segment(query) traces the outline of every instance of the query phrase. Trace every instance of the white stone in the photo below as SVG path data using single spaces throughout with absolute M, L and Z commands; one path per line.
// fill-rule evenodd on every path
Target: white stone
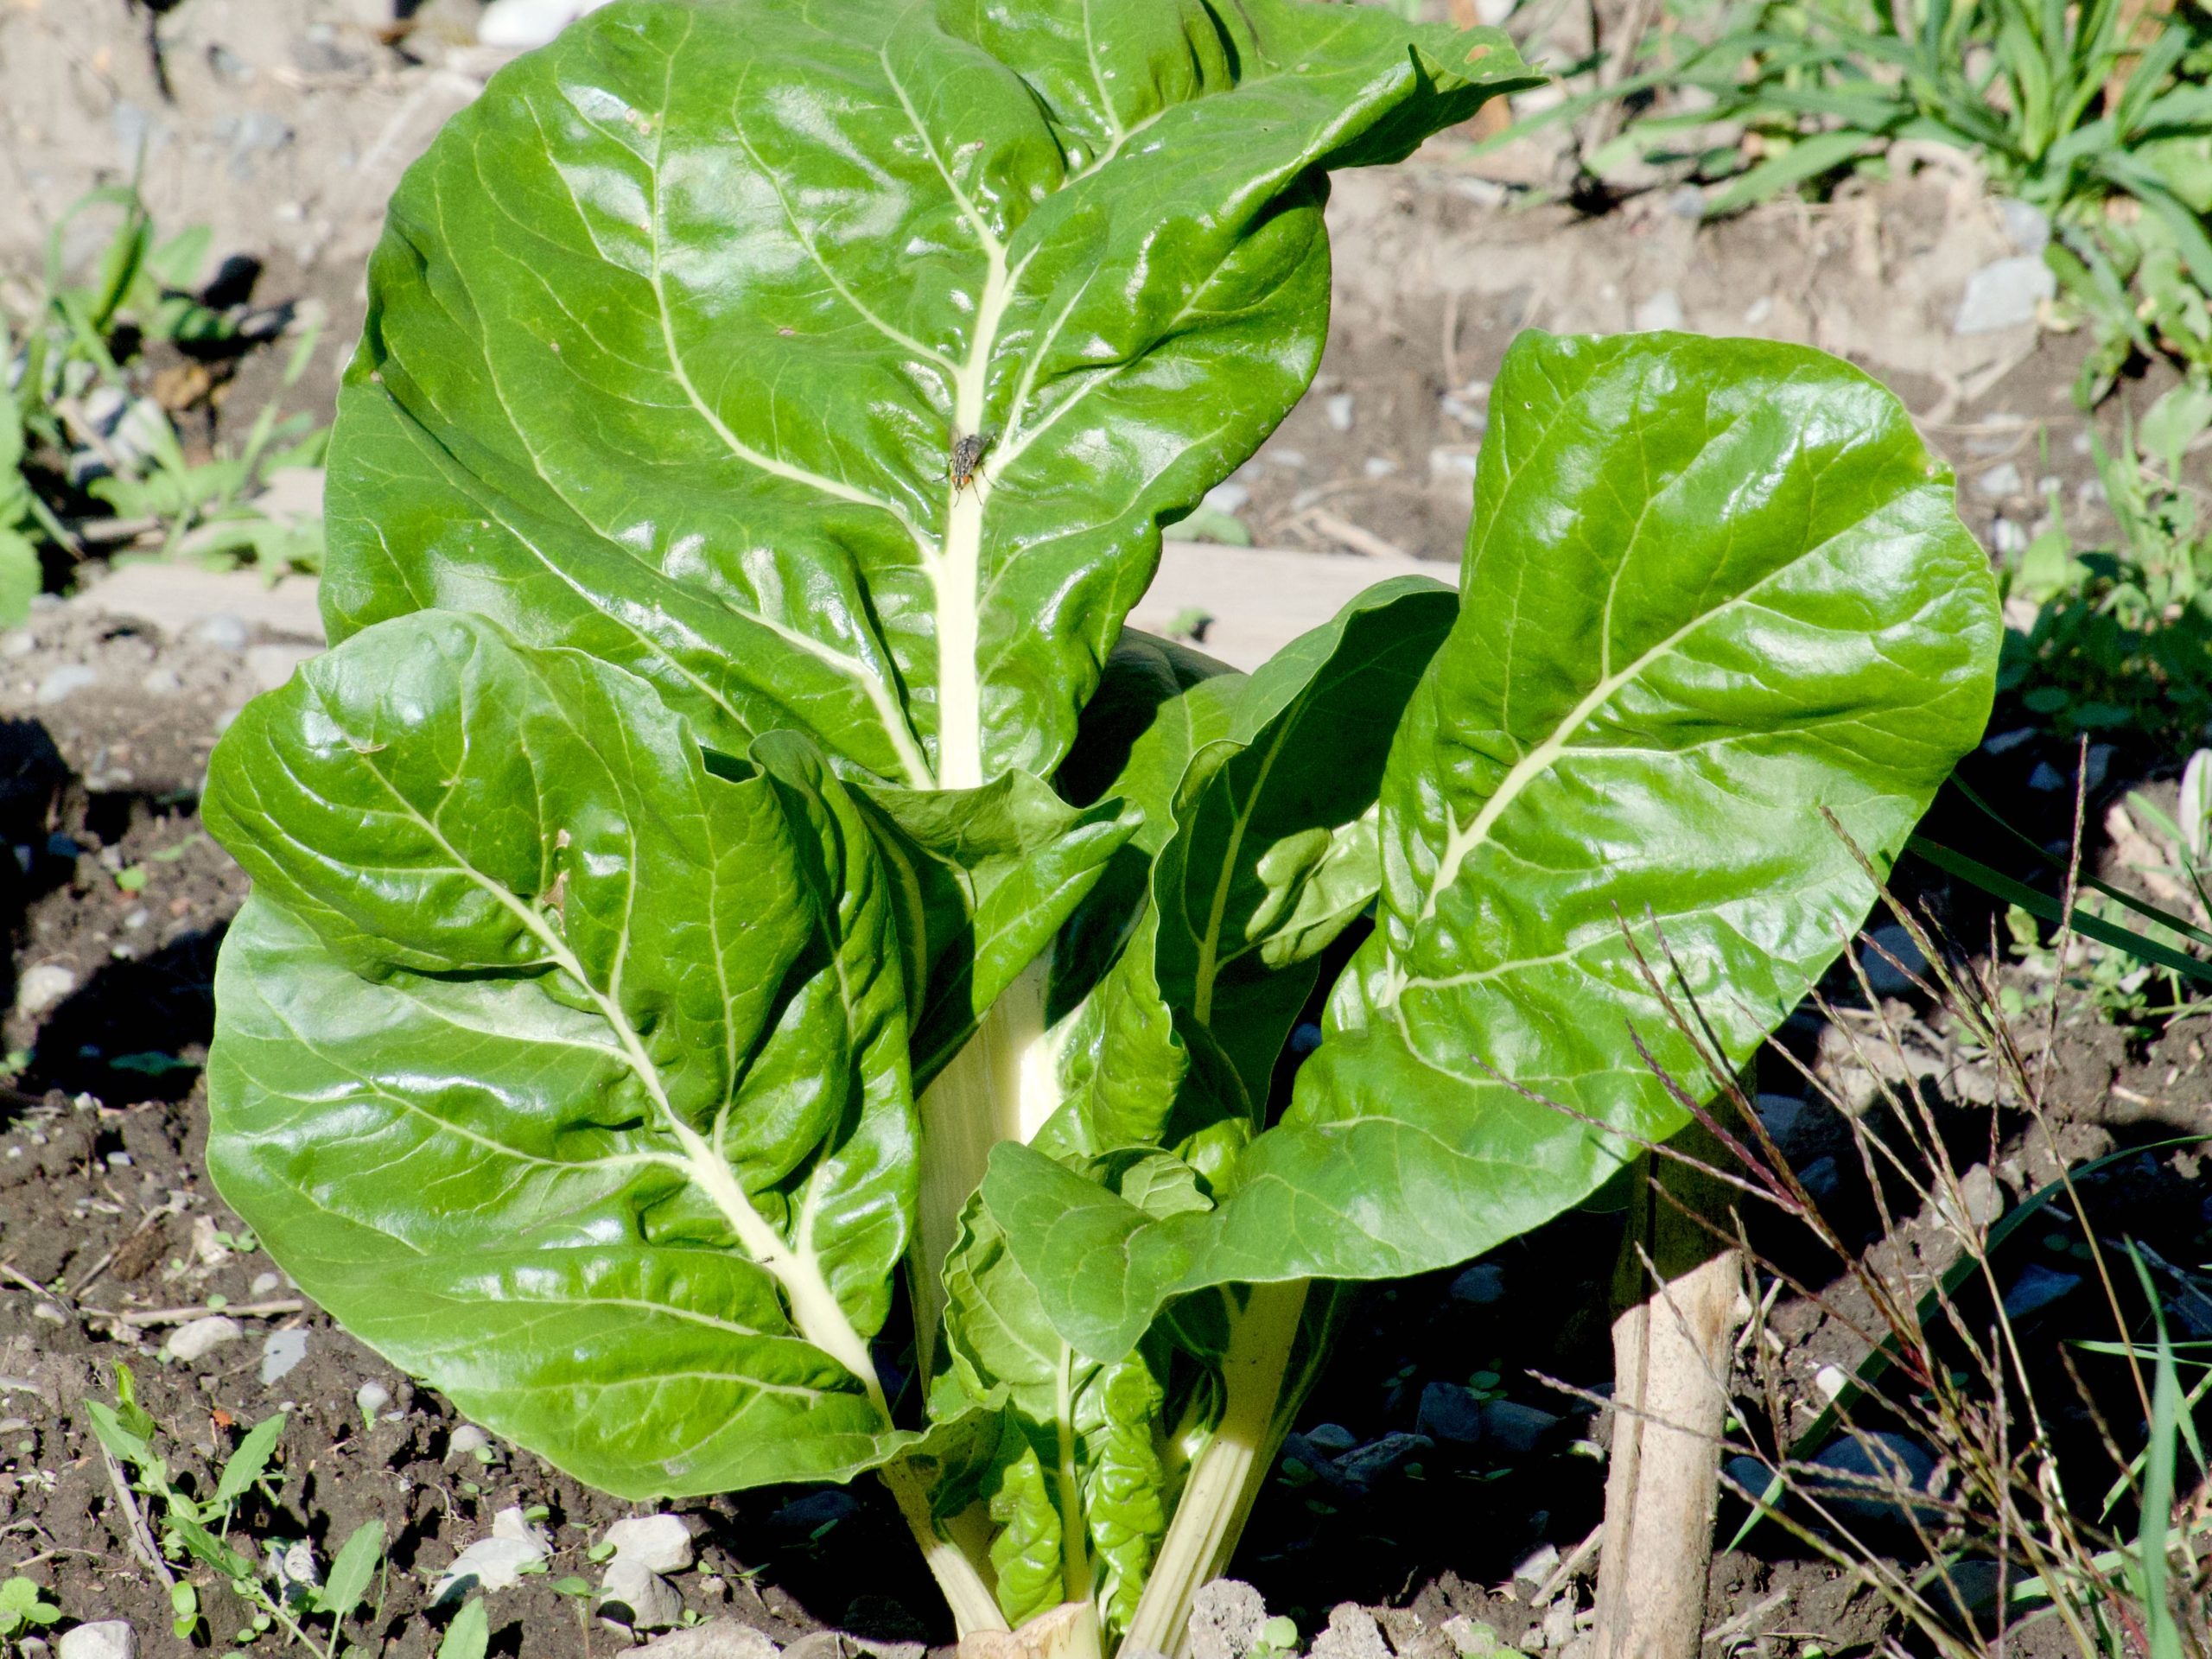
M 1247 486 L 1231 480 L 1216 486 L 1205 493 L 1202 501 L 1205 506 L 1232 517 L 1241 512 L 1250 501 L 1251 493 Z
M 490 1446 L 491 1439 L 485 1430 L 474 1424 L 463 1424 L 453 1433 L 448 1440 L 448 1457 L 467 1456 Z
M 194 1319 L 176 1328 L 165 1344 L 164 1351 L 173 1358 L 188 1363 L 197 1362 L 215 1349 L 238 1339 L 244 1333 L 239 1323 L 226 1316 L 216 1315 Z
M 694 1546 L 691 1533 L 680 1516 L 663 1513 L 645 1516 L 627 1518 L 611 1524 L 604 1538 L 613 1548 L 613 1560 L 634 1561 L 649 1572 L 662 1574 L 679 1572 L 693 1565 Z
M 55 1648 L 60 1659 L 136 1659 L 137 1643 L 135 1631 L 129 1623 L 120 1620 L 108 1620 L 80 1624 L 60 1637 Z
M 477 1588 L 488 1592 L 511 1588 L 524 1572 L 545 1561 L 552 1552 L 543 1533 L 525 1520 L 519 1507 L 509 1507 L 495 1515 L 492 1535 L 464 1548 L 433 1584 L 433 1605 L 457 1599 Z
M 1351 393 L 1336 393 L 1325 399 L 1325 416 L 1330 426 L 1338 432 L 1349 432 L 1354 424 L 1355 398 Z
M 270 1295 L 276 1292 L 282 1283 L 281 1275 L 270 1270 L 256 1275 L 251 1285 L 251 1294 L 257 1297 Z
M 226 612 L 219 612 L 202 618 L 190 631 L 191 637 L 214 648 L 234 653 L 245 652 L 250 641 L 248 624 L 239 616 Z
M 682 1597 L 673 1586 L 635 1561 L 618 1555 L 608 1566 L 602 1580 L 598 1610 L 601 1622 L 613 1628 L 645 1630 L 670 1628 L 677 1624 L 684 1611 Z
M 2022 254 L 1991 262 L 1971 275 L 1953 323 L 1953 333 L 1961 335 L 1988 332 L 2035 322 L 2040 303 L 2056 296 L 2056 277 L 2039 256 Z
M 33 1017 L 46 1014 L 75 992 L 79 981 L 74 969 L 60 963 L 37 963 L 24 970 L 18 981 L 15 1005 L 19 1013 Z
M 1818 1369 L 1814 1378 L 1815 1388 L 1825 1401 L 1833 1402 L 1841 1395 L 1850 1385 L 1849 1376 L 1835 1364 L 1826 1364 Z
M 303 645 L 278 643 L 253 646 L 245 653 L 249 671 L 261 689 L 272 691 L 284 685 L 301 664 L 320 653 L 317 647 Z
M 1633 326 L 1637 332 L 1679 331 L 1684 327 L 1685 315 L 1679 296 L 1673 289 L 1661 289 L 1646 297 L 1634 308 Z
M 569 22 L 606 3 L 607 0 L 493 0 L 483 13 L 476 29 L 481 45 L 524 50 L 550 42 Z
M 1515 1581 L 1541 1586 L 1557 1569 L 1560 1560 L 1556 1545 L 1545 1541 L 1529 1553 L 1514 1567 Z
M 77 693 L 99 683 L 99 676 L 97 671 L 86 664 L 69 664 L 53 669 L 37 685 L 34 696 L 35 704 L 42 707 L 51 707 L 64 702 Z
M 2048 215 L 2027 202 L 2008 198 L 1999 200 L 1996 204 L 1998 213 L 2008 237 L 2023 255 L 2040 257 L 2050 240 L 2051 226 Z
M 355 1402 L 365 1418 L 374 1418 L 390 1405 L 391 1398 L 390 1389 L 382 1382 L 372 1380 L 364 1383 L 356 1390 Z
M 2017 465 L 2010 461 L 2005 461 L 1985 471 L 1977 477 L 1975 485 L 1977 491 L 1986 498 L 2000 500 L 2018 496 L 2024 493 L 2024 480 Z
M 764 1632 L 730 1618 L 720 1618 L 657 1638 L 639 1651 L 653 1659 L 775 1659 L 779 1648 Z
M 265 1339 L 259 1372 L 260 1380 L 264 1387 L 270 1387 L 296 1367 L 304 1358 L 308 1351 L 309 1333 L 303 1328 L 275 1332 Z

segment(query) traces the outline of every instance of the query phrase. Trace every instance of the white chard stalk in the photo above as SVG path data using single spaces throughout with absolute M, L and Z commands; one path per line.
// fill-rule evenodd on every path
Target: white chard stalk
M 1244 1308 L 1235 1317 L 1222 1369 L 1225 1396 L 1221 1419 L 1194 1462 L 1123 1643 L 1132 1654 L 1165 1654 L 1180 1659 L 1188 1651 L 1188 1623 L 1196 1591 L 1225 1570 L 1296 1405 L 1284 1387 L 1308 1296 L 1308 1281 L 1250 1286 Z

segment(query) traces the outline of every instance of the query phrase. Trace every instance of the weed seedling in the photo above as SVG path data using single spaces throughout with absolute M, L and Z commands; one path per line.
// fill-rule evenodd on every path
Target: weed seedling
M 197 1588 L 175 1575 L 168 1563 L 189 1560 L 216 1573 L 250 1609 L 250 1625 L 238 1638 L 244 1643 L 276 1629 L 329 1659 L 336 1659 L 344 1624 L 362 1607 L 384 1562 L 385 1534 L 382 1521 L 365 1522 L 343 1544 L 321 1584 L 315 1584 L 313 1557 L 304 1544 L 267 1546 L 278 1561 L 267 1583 L 253 1554 L 236 1548 L 232 1541 L 242 1501 L 257 1490 L 271 1499 L 283 1481 L 271 1470 L 286 1419 L 280 1412 L 247 1431 L 219 1471 L 212 1495 L 197 1497 L 153 1446 L 162 1427 L 137 1402 L 136 1379 L 127 1364 L 115 1364 L 116 1402 L 86 1401 L 86 1408 L 120 1497 L 126 1501 L 135 1548 L 169 1587 L 175 1636 L 188 1641 L 199 1629 L 201 1614 Z M 300 1621 L 327 1618 L 330 1625 L 320 1640 Z

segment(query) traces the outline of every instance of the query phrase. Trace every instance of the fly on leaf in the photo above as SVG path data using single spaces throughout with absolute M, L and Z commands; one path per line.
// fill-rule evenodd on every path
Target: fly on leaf
M 971 485 L 983 457 L 996 435 L 991 433 L 956 435 L 949 455 L 948 474 L 956 496 Z

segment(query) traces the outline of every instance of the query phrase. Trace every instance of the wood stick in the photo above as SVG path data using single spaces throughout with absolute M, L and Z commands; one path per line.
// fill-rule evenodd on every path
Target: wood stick
M 1597 1600 L 1596 1633 L 1599 1659 L 1697 1659 L 1700 1652 L 1733 1334 L 1744 1305 L 1741 1262 L 1693 1217 L 1725 1214 L 1728 1189 L 1694 1169 L 1662 1157 L 1637 1192 L 1615 1281 L 1615 1407 Z M 1685 1151 L 1705 1162 L 1719 1162 L 1726 1154 L 1714 1138 L 1694 1122 L 1678 1140 Z

